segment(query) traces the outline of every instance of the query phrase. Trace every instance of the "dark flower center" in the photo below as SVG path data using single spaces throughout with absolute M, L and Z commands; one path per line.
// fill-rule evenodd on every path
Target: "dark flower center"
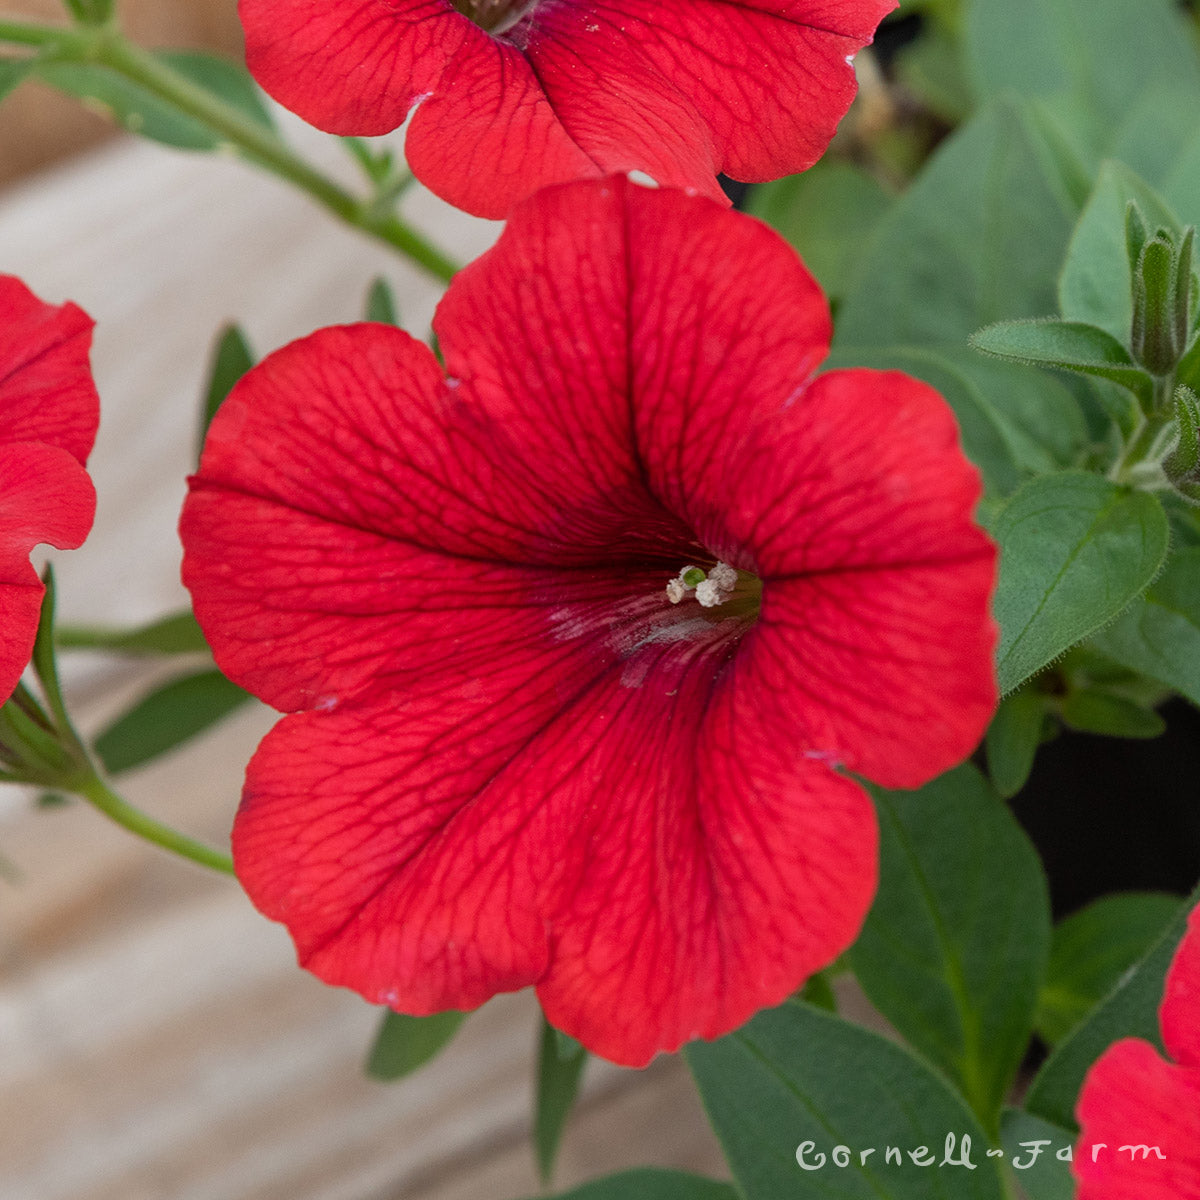
M 487 32 L 494 34 L 499 34 L 514 26 L 536 0 L 450 0 L 455 9 L 466 16 L 474 23 Z

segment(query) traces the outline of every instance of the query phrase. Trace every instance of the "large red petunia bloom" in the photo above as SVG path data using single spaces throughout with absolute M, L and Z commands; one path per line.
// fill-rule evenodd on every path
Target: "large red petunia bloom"
M 88 361 L 92 322 L 82 310 L 70 303 L 57 307 L 40 302 L 17 278 L 0 275 L 0 702 L 9 698 L 30 658 L 38 626 L 43 586 L 28 558 L 33 547 L 44 542 L 63 550 L 80 546 L 90 530 L 95 510 L 95 492 L 83 466 L 92 447 L 98 423 L 98 400 Z
M 995 704 L 989 600 L 995 551 L 970 517 L 980 489 L 947 406 L 929 387 L 901 374 L 854 370 L 812 376 L 828 349 L 831 319 L 818 287 L 789 248 L 768 228 L 701 198 L 641 188 L 620 177 L 553 188 L 519 207 L 496 247 L 457 276 L 435 318 L 448 377 L 426 347 L 394 328 L 368 324 L 321 331 L 274 354 L 246 377 L 219 412 L 183 513 L 184 577 L 219 663 L 236 681 L 287 711 L 252 759 L 234 833 L 234 862 L 254 903 L 290 928 L 303 963 L 320 977 L 412 1014 L 476 1006 L 495 993 L 535 984 L 549 1020 L 613 1061 L 637 1065 L 694 1037 L 716 1037 L 786 996 L 854 939 L 875 889 L 877 834 L 871 801 L 838 765 L 890 786 L 915 787 L 967 755 Z
M 1187 930 L 1168 973 L 1160 1014 L 1161 1037 L 1172 1062 L 1164 1061 L 1156 1049 L 1140 1039 L 1125 1039 L 1110 1047 L 1089 1070 L 1076 1109 L 1082 1132 L 1073 1167 L 1079 1182 L 1078 1200 L 1200 1200 L 1200 906 L 1191 913 Z
M 314 125 L 337 134 L 379 135 L 399 126 L 417 102 L 405 150 L 415 175 L 448 202 L 480 216 L 503 217 L 517 200 L 550 183 L 638 169 L 662 183 L 724 199 L 715 178 L 720 171 L 747 182 L 772 179 L 810 167 L 824 151 L 856 93 L 851 57 L 872 38 L 894 0 L 336 0 L 240 0 L 249 69 L 269 94 Z

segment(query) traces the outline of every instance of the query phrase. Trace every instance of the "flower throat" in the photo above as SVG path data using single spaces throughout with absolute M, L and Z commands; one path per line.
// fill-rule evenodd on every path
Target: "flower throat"
M 513 27 L 532 6 L 535 0 L 451 0 L 453 7 L 485 31 L 495 35 L 500 34 Z

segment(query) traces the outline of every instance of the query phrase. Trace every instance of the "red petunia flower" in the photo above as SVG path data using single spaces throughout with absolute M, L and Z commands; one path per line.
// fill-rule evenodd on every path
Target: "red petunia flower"
M 1111 1046 L 1088 1071 L 1076 1110 L 1082 1132 L 1073 1167 L 1079 1183 L 1078 1200 L 1200 1200 L 1200 906 L 1189 917 L 1188 929 L 1169 970 L 1159 1016 L 1163 1042 L 1172 1062 L 1164 1061 L 1156 1049 L 1140 1039 L 1125 1039 Z
M 80 546 L 92 526 L 96 493 L 83 467 L 94 441 L 98 420 L 98 400 L 88 361 L 92 322 L 82 310 L 70 303 L 57 307 L 40 302 L 17 278 L 0 275 L 0 701 L 9 698 L 30 658 L 38 626 L 43 586 L 28 558 L 33 547 L 44 542 L 63 550 Z
M 995 701 L 989 599 L 995 551 L 970 517 L 980 489 L 945 402 L 927 386 L 901 374 L 854 370 L 812 377 L 830 342 L 830 316 L 816 283 L 773 231 L 702 198 L 640 188 L 621 177 L 554 187 L 519 207 L 496 247 L 457 276 L 435 318 L 448 378 L 427 348 L 396 329 L 369 324 L 321 331 L 274 354 L 243 380 L 217 415 L 183 514 L 184 578 L 220 665 L 237 681 L 285 711 L 252 760 L 233 836 L 237 872 L 257 907 L 290 928 L 303 963 L 322 978 L 412 1014 L 476 1006 L 495 993 L 535 983 L 549 1020 L 613 1061 L 637 1065 L 692 1038 L 718 1036 L 786 996 L 854 939 L 875 889 L 877 832 L 870 800 L 839 764 L 888 786 L 914 787 L 961 759 L 975 746 Z
M 856 93 L 851 57 L 868 42 L 894 0 L 506 0 L 239 0 L 249 69 L 271 95 L 312 124 L 337 134 L 379 135 L 399 126 L 417 102 L 405 152 L 416 176 L 447 201 L 479 216 L 504 217 L 516 201 L 549 183 L 639 169 L 664 184 L 724 199 L 714 177 L 721 171 L 741 180 L 768 180 L 810 167 L 824 151 Z

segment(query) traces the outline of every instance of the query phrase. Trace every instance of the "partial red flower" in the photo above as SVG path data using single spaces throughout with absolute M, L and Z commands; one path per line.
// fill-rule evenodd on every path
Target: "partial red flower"
M 810 167 L 822 154 L 856 93 L 851 57 L 868 42 L 894 0 L 500 0 L 240 0 L 249 69 L 272 96 L 314 125 L 337 134 L 379 135 L 399 126 L 417 103 L 405 152 L 416 177 L 452 204 L 483 217 L 504 217 L 515 202 L 546 184 L 638 169 L 662 183 L 722 198 L 717 173 L 748 181 L 772 179 Z
M 290 927 L 303 963 L 322 978 L 410 1014 L 475 1007 L 495 993 L 535 984 L 549 1020 L 607 1058 L 633 1065 L 695 1037 L 714 1038 L 786 996 L 854 939 L 875 890 L 877 834 L 871 801 L 839 766 L 893 787 L 915 787 L 966 756 L 993 708 L 992 546 L 972 521 L 978 476 L 961 454 L 951 410 L 931 388 L 901 374 L 856 370 L 812 376 L 828 349 L 831 319 L 818 287 L 789 248 L 768 228 L 701 198 L 640 188 L 619 177 L 552 188 L 519 207 L 496 247 L 457 276 L 435 318 L 448 375 L 422 343 L 379 324 L 323 330 L 274 354 L 243 380 L 218 414 L 183 513 L 184 577 L 222 669 L 286 715 L 253 757 L 233 835 L 237 873 L 259 909 Z
M 44 588 L 28 557 L 33 547 L 44 542 L 63 550 L 80 546 L 92 526 L 96 493 L 83 467 L 92 446 L 98 422 L 98 401 L 88 362 L 92 322 L 84 312 L 70 302 L 58 307 L 43 303 L 16 278 L 0 275 L 0 702 L 10 696 L 31 656 Z
M 1200 1200 L 1200 906 L 1191 913 L 1187 930 L 1170 968 L 1159 1013 L 1162 1039 L 1171 1061 L 1165 1061 L 1156 1049 L 1140 1039 L 1125 1039 L 1110 1047 L 1091 1068 L 1085 1080 L 1076 1112 L 1082 1131 L 1073 1166 L 1079 1183 L 1078 1200 Z

